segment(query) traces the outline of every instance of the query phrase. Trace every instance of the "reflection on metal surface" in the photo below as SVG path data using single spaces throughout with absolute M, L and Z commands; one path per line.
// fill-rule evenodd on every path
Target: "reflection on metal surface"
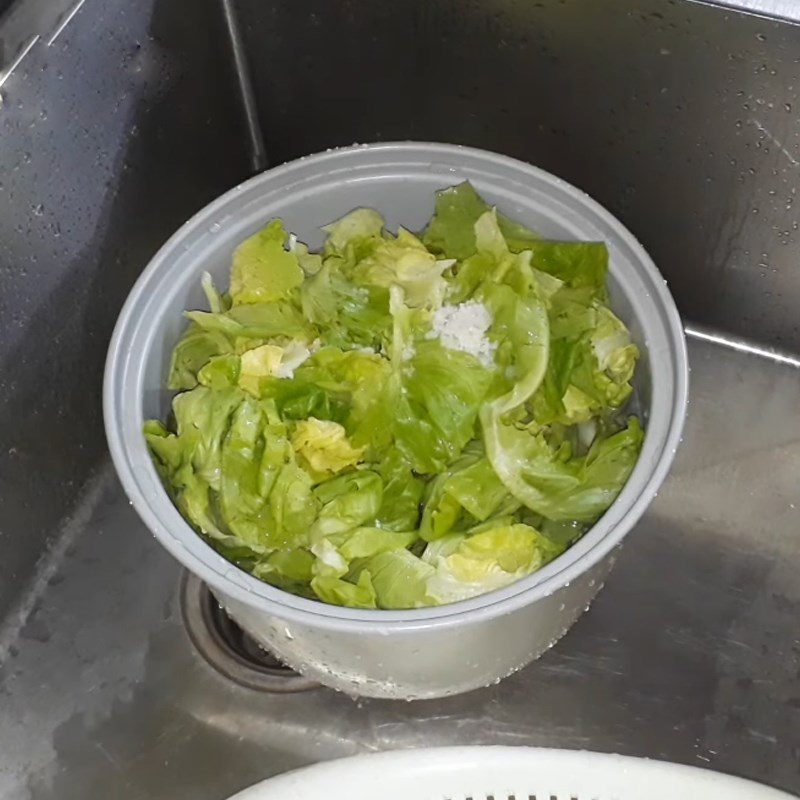
M 296 673 L 281 663 L 271 654 L 263 649 L 228 616 L 202 581 L 195 576 L 185 572 L 181 582 L 181 608 L 185 625 L 194 645 L 207 662 L 219 672 L 242 686 L 266 692 L 287 693 L 304 691 L 319 687 L 315 682 Z
M 47 41 L 47 45 L 48 47 L 52 46 L 83 6 L 86 0 L 78 0 L 74 7 L 66 13 L 61 21 L 57 26 Z
M 691 0 L 694 2 L 742 11 L 773 19 L 784 19 L 789 21 L 800 22 L 800 3 L 796 0 Z
M 22 630 L 36 608 L 42 595 L 54 579 L 71 549 L 94 515 L 101 498 L 109 489 L 116 478 L 106 470 L 99 470 L 88 479 L 71 514 L 63 523 L 55 541 L 39 559 L 25 589 L 17 595 L 16 601 L 4 614 L 0 614 L 0 665 L 6 660 Z
M 782 141 L 777 138 L 761 121 L 755 118 L 750 118 L 749 122 L 754 125 L 765 138 L 781 152 L 793 167 L 800 166 L 800 162 L 794 157 L 784 145 Z
M 0 72 L 0 88 L 4 85 L 8 79 L 39 40 L 40 36 L 36 34 L 25 44 L 11 63 Z
M 778 363 L 800 368 L 800 357 L 756 344 L 695 324 L 687 324 L 684 329 L 687 336 L 720 345 L 734 350 L 774 361 Z
M 260 172 L 268 166 L 268 160 L 254 92 L 247 57 L 240 30 L 236 9 L 232 0 L 221 0 L 226 27 L 230 43 L 232 59 L 235 69 L 249 143 L 251 165 L 254 172 Z
M 17 0 L 4 15 L 0 15 L 0 86 L 16 70 L 24 58 L 40 38 L 44 38 L 49 47 L 73 18 L 85 0 L 68 0 Z M 0 1 L 0 8 L 5 6 Z

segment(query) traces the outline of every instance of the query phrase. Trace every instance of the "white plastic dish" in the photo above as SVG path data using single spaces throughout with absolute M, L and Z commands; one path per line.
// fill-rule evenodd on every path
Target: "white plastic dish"
M 354 694 L 412 699 L 459 693 L 495 682 L 533 660 L 565 633 L 596 595 L 613 563 L 613 551 L 644 512 L 665 477 L 681 437 L 687 392 L 687 360 L 681 321 L 662 277 L 639 243 L 613 216 L 582 192 L 550 174 L 513 159 L 464 147 L 421 143 L 398 143 L 353 147 L 301 159 L 261 174 L 217 199 L 188 222 L 158 252 L 134 286 L 121 313 L 109 348 L 104 387 L 105 424 L 111 453 L 126 493 L 148 527 L 181 563 L 210 585 L 219 601 L 243 628 L 290 666 L 324 684 Z M 379 209 L 389 225 L 420 229 L 432 214 L 435 191 L 468 179 L 492 205 L 548 238 L 605 241 L 610 251 L 609 285 L 613 309 L 625 320 L 643 354 L 635 381 L 646 429 L 642 453 L 632 476 L 611 508 L 577 544 L 542 570 L 506 588 L 452 605 L 404 611 L 373 611 L 335 607 L 288 594 L 258 580 L 224 560 L 183 520 L 162 486 L 141 433 L 145 418 L 166 418 L 172 394 L 164 388 L 170 352 L 185 326 L 183 310 L 205 307 L 199 278 L 208 270 L 220 286 L 226 286 L 233 249 L 271 218 L 278 217 L 312 247 L 320 244 L 319 227 L 360 205 Z
M 589 752 L 538 748 L 485 746 L 419 749 L 365 755 L 318 764 L 269 779 L 237 794 L 230 800 L 347 800 L 379 798 L 383 800 L 564 800 L 797 800 L 792 795 L 749 781 L 704 769 L 640 758 Z

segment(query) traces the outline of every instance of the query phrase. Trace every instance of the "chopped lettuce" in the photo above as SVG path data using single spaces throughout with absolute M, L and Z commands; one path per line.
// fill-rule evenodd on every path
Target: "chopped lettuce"
M 282 465 L 276 476 L 269 495 L 270 519 L 267 528 L 271 543 L 276 549 L 282 547 L 295 547 L 308 544 L 310 537 L 310 527 L 317 517 L 320 505 L 312 490 L 313 482 L 311 476 L 293 461 Z
M 544 379 L 532 402 L 535 420 L 542 425 L 557 423 L 567 425 L 583 423 L 601 415 L 606 411 L 621 408 L 633 392 L 631 381 L 639 353 L 626 327 L 608 308 L 590 295 L 563 288 L 553 296 L 550 312 L 551 336 L 551 353 Z
M 631 416 L 626 428 L 614 434 L 596 437 L 585 455 L 575 455 L 568 442 L 555 446 L 548 441 L 544 432 L 536 431 L 535 423 L 528 427 L 519 427 L 513 424 L 497 424 L 493 431 L 493 467 L 511 493 L 529 509 L 550 520 L 563 521 L 594 522 L 608 507 L 622 488 L 635 464 L 644 437 L 638 420 Z
M 377 211 L 367 208 L 359 208 L 352 211 L 343 217 L 321 228 L 327 235 L 324 251 L 326 255 L 337 255 L 342 256 L 350 251 L 353 256 L 357 251 L 362 254 L 369 251 L 373 242 L 381 236 L 384 226 L 384 219 Z
M 356 285 L 328 260 L 316 275 L 305 281 L 300 290 L 302 310 L 307 320 L 318 327 L 320 342 L 343 349 L 348 349 L 354 346 L 379 348 L 389 335 L 392 323 L 389 308 L 389 292 L 385 287 L 372 285 L 368 286 Z
M 460 601 L 509 585 L 541 568 L 581 537 L 618 496 L 634 467 L 645 435 L 638 420 L 625 409 L 632 394 L 639 351 L 623 321 L 609 308 L 606 287 L 608 253 L 603 243 L 545 241 L 488 205 L 467 182 L 437 193 L 434 216 L 420 237 L 403 228 L 391 233 L 377 210 L 358 208 L 326 227 L 323 249 L 314 254 L 276 219 L 238 246 L 233 255 L 228 293 L 220 293 L 207 273 L 201 281 L 209 309 L 185 312 L 190 324 L 174 348 L 166 385 L 176 393 L 169 422 L 146 421 L 144 435 L 163 483 L 183 516 L 218 552 L 259 579 L 288 592 L 327 603 L 363 609 L 406 609 Z
M 319 599 L 331 604 L 356 608 L 373 609 L 377 607 L 377 597 L 368 571 L 362 571 L 356 583 L 349 582 L 333 576 L 317 576 L 312 579 L 310 585 L 315 594 Z
M 383 482 L 383 493 L 381 505 L 376 516 L 376 523 L 387 531 L 417 531 L 420 514 L 420 504 L 425 487 L 424 481 L 415 475 L 410 465 L 396 449 L 392 449 L 377 468 Z
M 508 585 L 538 569 L 560 553 L 561 549 L 530 526 L 520 523 L 496 527 L 471 535 L 456 535 L 427 547 L 422 559 L 435 567 L 435 573 L 427 580 L 426 589 L 429 596 L 439 603 L 447 603 L 470 598 Z
M 297 423 L 292 439 L 292 444 L 299 458 L 312 475 L 332 475 L 358 463 L 363 456 L 363 448 L 354 448 L 347 438 L 345 428 L 337 422 L 310 417 Z
M 186 312 L 186 317 L 196 324 L 198 328 L 211 332 L 216 332 L 243 339 L 267 339 L 277 337 L 295 338 L 308 340 L 312 330 L 310 324 L 294 306 L 284 301 L 266 303 L 256 303 L 234 307 L 227 311 L 217 313 L 213 312 L 193 311 Z
M 234 305 L 278 300 L 303 282 L 304 274 L 298 262 L 297 256 L 285 249 L 287 235 L 280 221 L 274 220 L 256 234 L 239 245 L 234 254 L 231 274 L 230 295 Z
M 397 237 L 385 237 L 375 247 L 371 254 L 362 260 L 353 271 L 353 275 L 361 284 L 369 286 L 380 286 L 388 289 L 394 285 L 403 289 L 405 303 L 411 307 L 439 308 L 443 301 L 447 283 L 442 273 L 455 263 L 454 259 L 437 260 L 417 237 L 400 227 Z
M 317 518 L 310 529 L 315 538 L 351 530 L 364 525 L 375 519 L 381 504 L 383 485 L 379 475 L 371 470 L 362 470 L 348 473 L 329 480 L 316 487 L 314 494 L 321 504 Z
M 222 330 L 206 330 L 194 323 L 186 331 L 173 350 L 168 381 L 168 388 L 175 390 L 185 390 L 194 388 L 198 382 L 198 374 L 205 365 L 213 358 L 232 351 L 233 347 L 231 340 Z
M 423 241 L 432 252 L 460 260 L 466 259 L 475 252 L 476 233 L 475 224 L 482 215 L 490 209 L 468 181 L 436 193 L 435 213 L 423 234 Z M 498 221 L 509 248 L 517 252 L 530 248 L 531 244 L 537 241 L 537 236 L 523 226 L 499 214 Z
M 420 607 L 432 604 L 427 592 L 427 582 L 436 571 L 433 567 L 406 549 L 398 549 L 381 553 L 365 561 L 363 567 L 370 574 L 379 607 L 386 609 L 403 609 Z

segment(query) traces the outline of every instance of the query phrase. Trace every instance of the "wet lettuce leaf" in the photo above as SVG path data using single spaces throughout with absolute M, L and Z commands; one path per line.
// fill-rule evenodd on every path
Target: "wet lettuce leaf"
M 234 253 L 231 272 L 230 293 L 233 305 L 256 303 L 281 299 L 303 282 L 304 276 L 296 255 L 285 249 L 288 237 L 280 220 L 273 220 L 260 231 L 240 244 Z
M 464 182 L 455 186 L 437 192 L 434 215 L 425 230 L 422 238 L 425 245 L 433 252 L 448 258 L 463 260 L 472 255 L 476 249 L 475 224 L 484 213 L 490 210 L 490 206 L 482 199 L 469 182 Z M 526 228 L 502 215 L 498 215 L 498 221 L 503 235 L 510 249 L 516 252 L 530 248 L 531 244 L 537 240 L 536 236 Z
M 436 568 L 434 574 L 427 579 L 426 588 L 427 595 L 439 604 L 464 600 L 486 592 L 504 587 L 537 570 L 564 550 L 530 526 L 518 523 L 496 527 L 471 535 L 455 535 L 428 545 L 422 559 Z

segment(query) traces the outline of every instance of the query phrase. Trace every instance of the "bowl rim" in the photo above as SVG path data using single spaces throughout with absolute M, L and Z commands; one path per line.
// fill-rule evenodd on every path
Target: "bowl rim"
M 620 221 L 583 191 L 544 170 L 511 157 L 461 145 L 408 141 L 353 145 L 299 158 L 261 173 L 230 189 L 192 216 L 161 247 L 137 279 L 122 308 L 110 341 L 106 362 L 103 389 L 104 418 L 109 450 L 124 489 L 143 522 L 175 558 L 217 591 L 258 610 L 288 621 L 312 623 L 334 630 L 360 630 L 374 627 L 409 630 L 453 625 L 503 615 L 551 594 L 579 577 L 616 547 L 645 511 L 666 476 L 681 439 L 688 396 L 688 358 L 681 319 L 665 281 L 642 246 Z M 264 184 L 279 184 L 296 173 L 315 169 L 320 177 L 331 174 L 339 161 L 352 167 L 376 157 L 390 159 L 393 166 L 421 164 L 419 159 L 468 160 L 499 170 L 503 169 L 543 184 L 578 203 L 582 214 L 589 213 L 612 230 L 628 251 L 659 310 L 673 378 L 664 424 L 665 433 L 651 464 L 642 466 L 644 447 L 635 470 L 617 500 L 577 543 L 546 567 L 506 587 L 452 604 L 396 611 L 346 608 L 300 597 L 264 583 L 223 558 L 182 518 L 162 486 L 149 456 L 137 465 L 122 430 L 122 421 L 132 413 L 132 405 L 120 388 L 121 379 L 139 364 L 129 346 L 136 324 L 133 312 L 150 290 L 150 281 L 169 272 L 169 264 L 184 247 L 183 241 L 198 229 L 204 229 L 238 196 Z M 620 515 L 620 500 L 638 471 L 644 478 L 641 488 Z M 162 497 L 147 496 L 140 476 L 149 469 L 148 484 L 155 475 Z M 647 448 L 647 432 L 656 421 L 651 418 L 644 435 Z M 365 166 L 389 166 L 380 162 Z

